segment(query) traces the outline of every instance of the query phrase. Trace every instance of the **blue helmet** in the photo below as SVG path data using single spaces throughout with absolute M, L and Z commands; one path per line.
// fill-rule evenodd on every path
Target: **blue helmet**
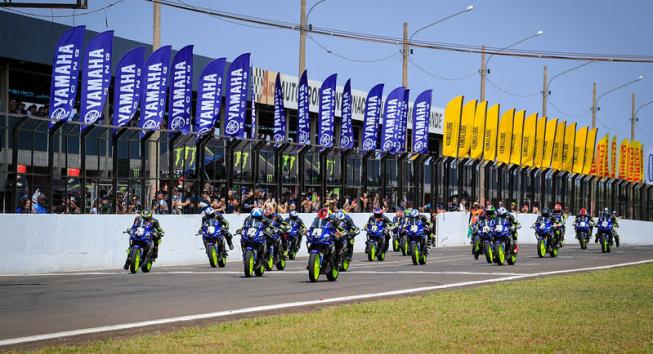
M 335 213 L 335 215 L 336 219 L 340 220 L 344 220 L 346 215 L 344 211 L 340 210 Z
M 503 207 L 499 207 L 497 210 L 497 215 L 501 217 L 505 216 L 507 212 L 507 210 Z
M 261 219 L 263 217 L 263 213 L 260 208 L 255 208 L 251 210 L 250 216 L 253 218 L 257 219 Z
M 294 220 L 298 218 L 298 214 L 297 211 L 293 210 L 289 212 L 289 218 Z
M 383 210 L 379 208 L 375 208 L 373 211 L 373 213 L 375 217 L 379 217 L 383 216 Z
M 410 216 L 414 218 L 418 217 L 419 215 L 419 211 L 416 209 L 411 209 Z
M 215 215 L 215 210 L 211 207 L 207 207 L 204 211 L 204 215 L 209 218 L 213 218 Z

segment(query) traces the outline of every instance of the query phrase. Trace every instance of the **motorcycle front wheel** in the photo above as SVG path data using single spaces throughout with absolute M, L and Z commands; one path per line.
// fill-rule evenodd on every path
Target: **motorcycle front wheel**
M 490 242 L 486 241 L 485 243 L 484 241 L 484 253 L 486 258 L 486 262 L 489 263 L 493 263 L 494 259 L 492 248 L 492 246 Z
M 546 254 L 546 247 L 544 239 L 540 239 L 538 240 L 537 253 L 540 258 L 543 258 Z
M 210 266 L 213 268 L 217 267 L 218 261 L 218 256 L 216 248 L 214 244 L 210 243 L 207 246 L 207 255 L 209 259 Z
M 129 269 L 132 274 L 136 273 L 140 267 L 141 265 L 141 260 L 142 250 L 139 248 L 133 248 L 131 251 L 130 260 L 131 260 Z
M 504 265 L 506 258 L 505 250 L 505 246 L 503 242 L 498 241 L 495 243 L 496 257 L 496 261 L 499 266 Z
M 245 254 L 243 262 L 244 268 L 244 273 L 245 277 L 251 277 L 254 271 L 255 261 L 254 254 L 252 250 L 247 250 Z
M 369 245 L 368 256 L 368 261 L 372 261 L 375 260 L 376 256 L 376 242 L 372 241 Z
M 319 278 L 321 267 L 320 261 L 320 257 L 318 253 L 314 252 L 310 254 L 307 269 L 308 267 L 309 278 L 310 282 L 317 282 Z

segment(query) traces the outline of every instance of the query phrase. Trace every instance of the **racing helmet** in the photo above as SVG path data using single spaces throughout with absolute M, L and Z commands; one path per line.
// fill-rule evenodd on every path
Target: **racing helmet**
M 250 215 L 252 218 L 256 219 L 260 219 L 263 217 L 263 213 L 261 209 L 259 208 L 255 208 L 251 210 Z
M 613 210 L 612 213 L 615 217 L 617 215 L 617 211 L 615 210 Z
M 208 218 L 213 218 L 215 215 L 215 210 L 211 207 L 207 207 L 204 211 L 204 215 Z
M 581 208 L 579 212 L 579 215 L 584 216 L 588 215 L 587 214 L 587 212 L 586 208 Z
M 404 211 L 400 210 L 399 209 L 396 213 L 396 217 L 399 218 L 403 218 L 404 216 Z M 409 209 L 406 209 L 407 213 L 406 213 L 408 216 L 409 212 L 408 214 Z
M 375 208 L 373 211 L 373 213 L 374 217 L 379 218 L 381 218 L 383 215 L 383 210 L 379 208 Z
M 289 212 L 289 217 L 291 220 L 295 220 L 298 219 L 298 215 L 297 211 L 293 210 Z
M 486 216 L 490 217 L 494 216 L 495 212 L 495 208 L 492 206 L 488 206 L 485 210 L 485 212 Z
M 335 211 L 334 215 L 336 219 L 340 220 L 344 220 L 345 218 L 345 212 L 342 210 L 340 210 L 336 212 Z
M 503 217 L 507 214 L 507 210 L 503 207 L 499 207 L 497 210 L 497 215 L 501 217 Z
M 144 219 L 147 220 L 151 220 L 153 215 L 152 216 L 152 211 L 149 209 L 143 209 L 141 212 L 140 216 Z
M 419 211 L 416 209 L 411 209 L 410 212 L 410 217 L 417 218 L 419 215 Z
M 325 208 L 320 209 L 317 214 L 318 218 L 319 218 L 322 220 L 324 220 L 328 218 L 330 214 L 330 212 L 328 208 L 324 207 Z
M 605 213 L 603 214 L 609 214 L 610 212 L 608 208 L 606 208 L 608 207 L 604 208 L 603 212 Z
M 541 215 L 545 217 L 548 217 L 550 214 L 550 212 L 548 208 L 543 208 L 541 212 Z

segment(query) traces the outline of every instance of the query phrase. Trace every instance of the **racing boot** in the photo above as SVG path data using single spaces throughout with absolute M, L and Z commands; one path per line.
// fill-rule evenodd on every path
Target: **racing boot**
M 158 257 L 158 242 L 156 242 L 153 247 L 152 256 L 152 261 L 156 261 Z
M 128 270 L 129 269 L 130 259 L 130 249 L 128 249 L 127 252 L 128 256 L 127 254 L 126 260 L 124 266 L 124 270 Z
M 616 247 L 619 247 L 620 243 L 619 235 L 615 232 L 614 236 L 615 242 Z
M 227 242 L 228 246 L 230 250 L 233 250 L 234 248 L 232 240 L 234 236 L 227 232 L 227 235 L 226 233 L 225 238 Z

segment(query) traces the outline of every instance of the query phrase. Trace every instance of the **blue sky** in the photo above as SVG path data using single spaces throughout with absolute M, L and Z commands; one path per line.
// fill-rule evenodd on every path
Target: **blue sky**
M 653 32 L 653 1 L 571 1 L 567 0 L 533 1 L 501 0 L 494 1 L 406 0 L 401 2 L 381 0 L 328 0 L 315 7 L 308 22 L 316 26 L 401 37 L 403 22 L 409 22 L 409 32 L 463 9 L 470 4 L 475 6 L 474 10 L 420 32 L 415 38 L 423 40 L 504 47 L 541 29 L 545 33 L 518 46 L 522 49 L 619 54 L 653 55 L 653 41 L 649 38 Z M 298 32 L 275 29 L 253 28 L 226 22 L 206 15 L 187 12 L 162 6 L 162 44 L 172 44 L 176 50 L 187 44 L 195 44 L 195 53 L 208 56 L 233 58 L 242 52 L 251 51 L 254 65 L 294 75 L 298 72 Z M 643 75 L 644 80 L 603 97 L 600 102 L 599 123 L 600 134 L 616 134 L 621 139 L 630 135 L 631 94 L 636 93 L 638 106 L 653 99 L 653 64 L 594 63 L 558 78 L 551 84 L 549 115 L 589 125 L 591 121 L 590 109 L 593 81 L 597 81 L 599 94 Z M 392 56 L 384 61 L 363 63 L 337 58 L 307 38 L 307 65 L 310 79 L 321 80 L 336 71 L 341 86 L 350 77 L 355 89 L 367 90 L 380 81 L 386 84 L 386 91 L 401 84 L 401 58 L 398 47 L 315 36 L 316 40 L 333 52 L 359 60 L 369 60 Z M 409 86 L 414 93 L 427 89 L 434 89 L 434 105 L 444 107 L 449 99 L 462 94 L 468 99 L 478 98 L 480 93 L 479 55 L 415 49 L 411 59 L 431 74 L 425 74 L 409 63 Z M 531 112 L 541 112 L 542 66 L 548 65 L 550 77 L 581 63 L 573 61 L 509 58 L 496 56 L 489 63 L 490 73 L 486 96 L 491 104 L 500 103 L 504 109 L 513 107 Z M 152 40 L 152 4 L 143 0 L 126 0 L 106 10 L 106 20 L 117 36 L 148 42 Z M 299 22 L 299 0 L 211 0 L 183 0 L 189 4 L 284 21 Z M 640 110 L 637 137 L 648 146 L 653 143 L 653 104 Z M 106 29 L 105 11 L 75 18 L 74 22 L 99 31 Z M 106 6 L 116 0 L 90 0 L 90 10 Z M 73 24 L 72 16 L 54 19 L 60 23 Z M 73 10 L 56 10 L 55 15 L 71 14 Z M 25 10 L 30 12 L 49 15 L 51 11 Z M 317 1 L 307 0 L 309 9 Z

